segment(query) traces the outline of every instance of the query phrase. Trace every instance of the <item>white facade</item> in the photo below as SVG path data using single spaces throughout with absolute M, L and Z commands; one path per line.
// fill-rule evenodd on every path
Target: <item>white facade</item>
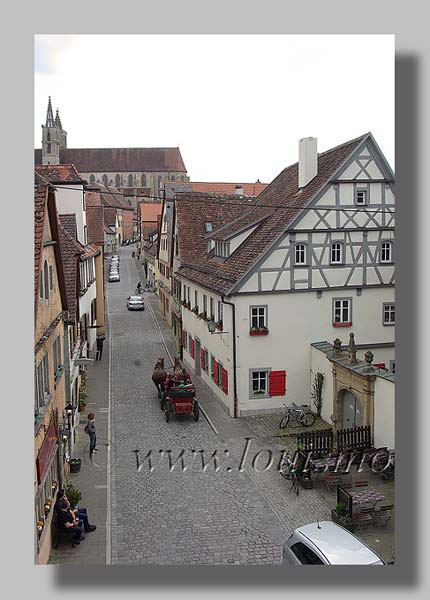
M 56 197 L 57 199 L 57 208 L 58 214 L 75 214 L 77 227 L 77 240 L 83 245 L 87 245 L 87 228 L 86 213 L 84 189 L 83 185 L 76 183 L 67 185 L 65 184 L 55 184 L 57 191 Z M 68 189 L 70 188 L 77 188 L 75 189 Z
M 374 414 L 374 443 L 375 447 L 387 447 L 390 449 L 395 449 L 395 388 L 394 381 L 380 376 L 375 379 Z
M 234 302 L 236 314 L 236 364 L 238 416 L 281 409 L 284 403 L 310 404 L 310 344 L 319 341 L 331 342 L 338 337 L 347 345 L 351 331 L 360 342 L 358 357 L 363 357 L 368 348 L 374 353 L 374 363 L 385 363 L 388 367 L 394 360 L 395 269 L 394 216 L 395 205 L 392 174 L 371 137 L 339 170 L 312 201 L 313 210 L 302 210 L 265 254 L 240 281 L 227 300 Z M 230 333 L 210 336 L 205 321 L 199 321 L 193 313 L 183 308 L 183 329 L 199 339 L 208 352 L 220 357 L 229 368 L 229 392 L 225 394 L 209 382 L 232 415 L 233 400 L 232 307 L 224 306 L 224 329 Z M 266 392 L 271 371 L 286 372 L 286 390 L 284 395 L 254 394 L 252 379 L 267 374 Z M 259 307 L 269 334 L 251 335 L 251 307 Z M 194 301 L 194 293 L 211 295 L 210 291 L 182 278 L 183 285 L 190 289 L 191 309 Z M 243 242 L 248 232 L 241 232 L 234 238 L 230 238 L 230 254 Z M 384 323 L 386 306 L 392 311 L 392 320 Z M 217 302 L 221 297 L 211 294 Z M 184 353 L 185 359 L 189 361 L 189 353 Z

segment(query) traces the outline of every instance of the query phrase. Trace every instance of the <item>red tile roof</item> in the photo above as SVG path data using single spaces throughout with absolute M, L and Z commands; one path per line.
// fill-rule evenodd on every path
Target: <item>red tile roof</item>
M 83 248 L 66 229 L 63 225 L 63 214 L 59 218 L 59 225 L 60 245 L 63 262 L 69 311 L 69 320 L 75 322 L 77 317 L 76 313 L 78 304 L 78 289 L 77 285 L 78 277 L 78 264 L 79 258 L 83 253 Z
M 176 215 L 179 238 L 181 265 L 192 265 L 200 260 L 205 254 L 205 222 L 211 222 L 215 229 L 238 217 L 244 209 L 240 204 L 244 201 L 237 196 L 215 195 L 211 196 L 192 192 L 188 193 L 176 194 Z
M 162 206 L 162 202 L 139 202 L 140 210 L 141 222 L 152 222 L 157 223 L 157 216 L 161 214 Z
M 102 245 L 104 242 L 104 232 L 103 211 L 103 207 L 99 206 L 89 206 L 87 203 L 87 232 L 88 242 Z
M 85 180 L 81 177 L 73 164 L 47 165 L 40 165 L 36 164 L 36 171 L 42 176 L 52 183 L 69 182 L 80 182 L 85 183 Z
M 235 286 L 270 247 L 292 221 L 322 188 L 326 185 L 347 159 L 370 135 L 366 134 L 318 155 L 318 173 L 303 189 L 298 189 L 298 164 L 296 163 L 284 169 L 266 189 L 254 200 L 251 208 L 241 207 L 244 211 L 240 219 L 217 234 L 227 237 L 260 219 L 260 223 L 254 232 L 224 261 L 220 262 L 207 257 L 201 247 L 201 243 L 198 244 L 199 251 L 194 254 L 194 264 L 190 261 L 179 269 L 179 274 L 199 284 L 222 294 L 232 292 Z M 198 241 L 198 233 L 193 234 L 193 227 L 189 227 L 186 245 L 191 246 L 194 238 Z M 205 207 L 207 202 L 202 202 L 199 207 Z M 184 242 L 180 237 L 180 249 Z
M 241 187 L 243 191 L 242 195 L 249 196 L 257 196 L 270 184 L 264 184 L 259 181 L 255 183 L 236 183 L 214 182 L 186 182 L 190 185 L 193 192 L 210 193 L 227 194 L 229 195 L 236 194 L 237 187 Z M 175 182 L 166 182 L 166 185 L 170 186 L 175 184 Z
M 134 210 L 134 209 L 129 199 L 124 197 L 121 192 L 120 192 L 115 188 L 103 185 L 100 185 L 100 190 L 102 205 L 106 206 L 113 207 L 124 210 Z
M 34 301 L 36 306 L 38 302 L 42 249 L 44 227 L 46 211 L 46 206 L 48 182 L 41 177 L 35 171 L 34 182 Z
M 72 149 L 60 149 L 60 164 L 73 163 L 80 173 L 103 173 L 126 172 L 187 172 L 185 167 L 179 148 L 90 148 Z M 35 153 L 35 164 L 41 164 L 42 160 L 41 152 L 39 148 Z
M 76 215 L 73 213 L 65 213 L 59 215 L 59 219 L 62 226 L 75 241 L 77 241 L 77 228 Z

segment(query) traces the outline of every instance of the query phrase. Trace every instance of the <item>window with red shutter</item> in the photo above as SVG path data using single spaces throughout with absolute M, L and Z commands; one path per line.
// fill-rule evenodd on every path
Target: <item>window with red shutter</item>
M 286 389 L 286 371 L 271 371 L 269 375 L 269 392 L 270 396 L 281 396 L 285 395 Z
M 218 363 L 215 359 L 214 361 L 214 381 L 217 386 L 219 382 L 219 374 Z
M 226 369 L 222 368 L 222 389 L 225 394 L 228 394 L 228 373 Z
M 200 350 L 200 357 L 201 367 L 204 371 L 205 369 L 205 363 L 204 350 L 202 347 Z

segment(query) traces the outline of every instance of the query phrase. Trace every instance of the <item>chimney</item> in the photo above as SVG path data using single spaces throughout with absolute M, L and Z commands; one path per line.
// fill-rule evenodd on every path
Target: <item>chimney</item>
M 243 186 L 240 184 L 239 184 L 235 186 L 235 194 L 240 196 L 243 195 Z
M 303 138 L 299 140 L 299 152 L 298 175 L 298 182 L 299 188 L 305 187 L 317 174 L 317 162 L 318 158 L 317 151 L 317 138 L 309 137 L 307 138 Z

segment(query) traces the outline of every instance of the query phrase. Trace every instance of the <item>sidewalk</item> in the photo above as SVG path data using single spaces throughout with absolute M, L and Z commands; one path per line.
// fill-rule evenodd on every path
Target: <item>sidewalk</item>
M 52 548 L 49 564 L 94 565 L 106 565 L 107 477 L 108 409 L 109 346 L 107 339 L 104 346 L 102 360 L 88 367 L 87 387 L 88 391 L 88 401 L 85 412 L 78 413 L 80 420 L 75 429 L 76 437 L 74 457 L 82 459 L 81 472 L 69 474 L 68 482 L 81 492 L 82 499 L 79 505 L 87 508 L 90 522 L 98 527 L 94 532 L 84 533 L 85 539 L 73 549 L 68 541 L 61 540 L 57 549 Z M 90 412 L 95 412 L 95 419 L 98 451 L 93 454 L 93 461 L 89 458 L 89 438 L 84 432 L 84 427 L 87 421 L 87 417 Z

